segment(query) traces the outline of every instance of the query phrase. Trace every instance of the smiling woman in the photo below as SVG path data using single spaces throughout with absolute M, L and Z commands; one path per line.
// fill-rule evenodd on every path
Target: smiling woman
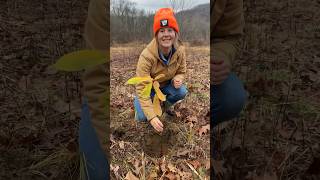
M 171 8 L 161 8 L 156 13 L 154 17 L 154 24 L 153 29 L 155 37 L 143 51 L 140 56 L 136 71 L 138 77 L 150 76 L 153 78 L 163 73 L 163 78 L 159 79 L 160 87 L 163 91 L 170 90 L 166 94 L 167 96 L 166 107 L 169 107 L 185 96 L 187 92 L 186 88 L 182 84 L 186 70 L 186 62 L 184 49 L 181 42 L 178 39 L 179 28 Z M 146 98 L 140 96 L 141 92 L 145 85 L 141 84 L 136 87 L 137 96 L 135 99 L 136 120 L 148 120 L 157 131 L 162 131 L 162 123 L 154 112 L 150 97 Z M 151 93 L 151 97 L 155 94 Z
M 139 58 L 136 71 L 136 75 L 139 77 L 146 77 L 150 76 L 160 84 L 160 90 L 167 96 L 163 103 L 164 113 L 169 115 L 173 115 L 173 105 L 178 101 L 184 99 L 187 93 L 187 89 L 183 83 L 186 70 L 186 59 L 185 50 L 181 42 L 178 38 L 179 31 L 179 27 L 174 15 L 172 8 L 161 8 L 155 13 L 153 27 L 154 37 L 153 39 L 142 52 Z M 138 121 L 146 121 L 151 124 L 153 130 L 148 129 L 147 131 L 151 131 L 152 135 L 147 135 L 147 138 L 156 137 L 153 139 L 147 139 L 148 144 L 145 144 L 149 150 L 152 146 L 158 148 L 157 140 L 161 139 L 160 134 L 157 138 L 158 133 L 160 133 L 165 129 L 163 122 L 162 113 L 159 114 L 155 108 L 155 103 L 152 99 L 155 101 L 156 92 L 152 89 L 149 96 L 144 96 L 144 90 L 146 86 L 146 83 L 139 83 L 136 87 L 136 96 L 134 101 L 135 113 L 135 119 Z

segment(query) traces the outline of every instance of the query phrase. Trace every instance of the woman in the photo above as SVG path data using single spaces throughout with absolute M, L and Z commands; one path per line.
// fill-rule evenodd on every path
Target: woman
M 231 0 L 228 4 L 226 0 L 216 0 L 211 6 L 211 23 L 211 67 L 211 86 L 210 88 L 212 101 L 211 102 L 211 119 L 213 126 L 217 126 L 218 124 L 232 119 L 238 116 L 243 108 L 247 98 L 247 94 L 240 79 L 235 75 L 237 74 L 231 72 L 232 63 L 236 60 L 237 51 L 240 49 L 239 45 L 243 31 L 244 25 L 243 4 L 243 0 Z
M 161 8 L 156 13 L 154 17 L 154 22 L 153 26 L 154 38 L 147 46 L 140 55 L 137 66 L 136 73 L 137 77 L 142 77 L 151 76 L 153 79 L 161 74 L 165 75 L 157 81 L 160 83 L 160 90 L 166 95 L 165 108 L 168 113 L 171 106 L 186 96 L 187 90 L 183 84 L 186 71 L 186 57 L 184 48 L 178 38 L 179 32 L 179 28 L 172 9 L 170 8 Z M 145 84 L 141 83 L 136 86 L 137 97 L 135 97 L 134 103 L 136 120 L 141 121 L 149 121 L 152 127 L 158 132 L 162 132 L 164 127 L 162 122 L 156 114 L 151 99 L 155 94 L 153 89 L 151 92 L 150 97 L 145 97 L 140 94 L 145 87 Z
M 231 72 L 232 63 L 236 60 L 237 51 L 240 49 L 239 44 L 243 31 L 244 25 L 243 4 L 243 0 L 215 0 L 211 5 L 211 67 L 211 84 L 210 91 L 212 100 L 211 101 L 211 125 L 214 127 L 221 123 L 232 119 L 238 116 L 242 110 L 247 100 L 247 94 L 240 79 L 235 75 L 237 74 Z M 222 139 L 216 137 L 216 132 L 212 131 L 211 134 L 211 158 L 217 158 L 220 153 Z M 211 177 L 215 177 L 214 171 L 211 171 Z M 221 135 L 217 136 L 221 138 Z

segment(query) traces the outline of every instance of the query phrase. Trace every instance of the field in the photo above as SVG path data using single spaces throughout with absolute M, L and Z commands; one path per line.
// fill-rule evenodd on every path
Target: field
M 138 58 L 145 45 L 132 43 L 128 45 L 123 45 L 111 48 L 111 125 L 112 133 L 111 158 L 112 156 L 111 165 L 112 177 L 118 179 L 133 176 L 140 179 L 147 178 L 152 178 L 159 179 L 160 177 L 171 179 L 177 178 L 182 179 L 191 179 L 206 178 L 210 175 L 209 166 L 210 159 L 209 132 L 206 128 L 209 128 L 209 104 L 210 100 L 209 93 L 210 86 L 209 77 L 209 46 L 187 47 L 187 65 L 186 86 L 188 87 L 189 93 L 185 99 L 175 107 L 176 114 L 173 118 L 165 117 L 160 119 L 166 123 L 164 131 L 171 135 L 168 141 L 174 141 L 173 145 L 168 144 L 168 152 L 162 157 L 151 157 L 141 150 L 141 143 L 146 123 L 138 122 L 134 121 L 133 99 L 135 91 L 133 86 L 125 85 L 126 81 L 135 75 L 135 71 Z M 165 131 L 170 128 L 173 131 Z

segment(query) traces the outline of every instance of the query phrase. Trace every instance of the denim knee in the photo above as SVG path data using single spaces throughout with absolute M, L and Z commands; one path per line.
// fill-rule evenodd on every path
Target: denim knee
M 179 89 L 175 89 L 173 86 L 170 90 L 170 92 L 167 96 L 167 101 L 172 104 L 174 104 L 178 101 L 184 99 L 188 92 L 186 87 L 183 84 Z
M 175 95 L 177 99 L 181 100 L 184 99 L 188 92 L 187 88 L 183 85 L 178 89 L 177 90 L 177 94 Z
M 213 124 L 216 125 L 221 122 L 234 118 L 238 115 L 239 115 L 245 104 L 247 97 L 247 93 L 243 86 L 242 82 L 238 79 L 236 75 L 232 73 L 225 81 L 223 84 L 217 86 L 213 85 L 210 90 L 211 92 L 211 117 L 213 121 Z
M 240 91 L 237 93 L 235 93 L 225 98 L 223 102 L 221 102 L 221 108 L 222 112 L 226 112 L 223 114 L 225 115 L 221 117 L 222 121 L 231 119 L 239 115 L 245 104 L 247 97 L 246 92 L 244 91 Z

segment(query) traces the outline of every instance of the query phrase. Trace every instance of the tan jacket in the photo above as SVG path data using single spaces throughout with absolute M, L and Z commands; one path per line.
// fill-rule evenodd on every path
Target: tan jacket
M 83 77 L 84 89 L 84 95 L 87 99 L 91 115 L 91 120 L 92 124 L 95 129 L 101 144 L 107 142 L 107 138 L 109 126 L 108 120 L 109 120 L 108 106 L 106 97 L 109 95 L 109 63 L 97 66 L 90 69 L 86 70 Z M 109 37 L 108 24 L 107 14 L 108 10 L 106 8 L 110 5 L 108 5 L 106 0 L 91 0 L 89 6 L 88 11 L 88 15 L 85 26 L 85 32 L 84 37 L 86 41 L 87 48 L 101 50 L 109 55 Z M 106 58 L 109 60 L 109 57 Z
M 228 63 L 232 64 L 236 56 L 237 52 L 239 48 L 239 44 L 241 37 L 243 33 L 244 22 L 243 9 L 243 0 L 215 0 L 211 5 L 211 55 L 213 58 L 225 60 Z
M 151 76 L 153 78 L 161 74 L 165 74 L 165 77 L 159 80 L 160 86 L 162 86 L 167 83 L 172 79 L 177 79 L 184 80 L 184 76 L 186 72 L 186 58 L 185 49 L 180 42 L 176 49 L 175 53 L 172 56 L 167 67 L 159 57 L 158 51 L 158 47 L 157 43 L 155 39 L 153 39 L 142 52 L 139 58 L 136 71 L 136 75 L 139 77 Z M 141 95 L 141 90 L 145 87 L 144 84 L 136 85 L 136 90 L 138 97 L 140 103 L 143 111 L 148 121 L 157 116 L 154 111 L 152 102 L 150 97 L 144 99 Z

